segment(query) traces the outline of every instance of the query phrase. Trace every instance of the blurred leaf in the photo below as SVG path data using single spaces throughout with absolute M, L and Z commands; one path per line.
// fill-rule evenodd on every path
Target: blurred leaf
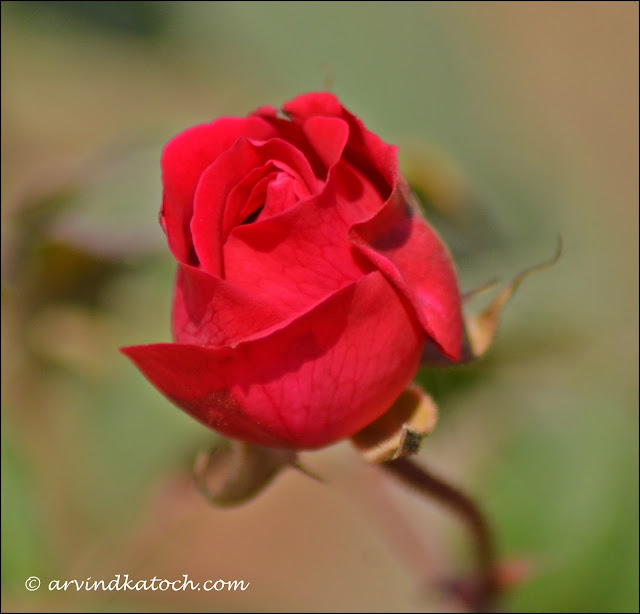
M 105 370 L 112 345 L 111 327 L 109 322 L 91 310 L 74 305 L 57 304 L 44 307 L 32 320 L 27 331 L 29 346 L 40 359 L 70 370 L 86 377 L 96 376 Z
M 488 385 L 496 365 L 493 357 L 489 359 L 484 359 L 480 362 L 451 367 L 439 368 L 421 368 L 416 378 L 417 383 L 431 395 L 444 412 L 449 411 L 449 399 L 457 394 L 472 394 L 475 387 L 479 385 Z
M 18 276 L 21 286 L 21 299 L 30 311 L 52 302 L 75 302 L 93 306 L 98 304 L 102 286 L 123 268 L 124 263 L 107 260 L 64 243 L 46 243 L 41 245 L 28 264 L 28 268 L 22 270 Z
M 155 38 L 164 31 L 169 23 L 171 2 L 145 1 L 111 2 L 98 0 L 82 1 L 48 0 L 44 1 L 25 0 L 20 2 L 9 2 L 17 5 L 17 12 L 33 23 L 51 26 L 52 21 L 60 26 L 72 25 L 77 28 L 101 30 L 107 33 L 132 35 L 141 38 Z
M 93 307 L 98 306 L 105 285 L 113 278 L 134 264 L 144 262 L 152 254 L 166 249 L 164 236 L 157 220 L 161 200 L 158 157 L 160 149 L 141 149 L 133 147 L 106 152 L 77 169 L 56 175 L 54 180 L 37 183 L 10 212 L 7 223 L 12 226 L 13 234 L 3 258 L 7 287 L 20 299 L 25 315 L 32 314 L 42 306 L 52 302 L 77 303 Z
M 106 259 L 118 259 L 164 248 L 165 240 L 158 221 L 161 199 L 160 166 L 159 160 L 162 143 L 151 145 L 121 145 L 102 150 L 79 166 L 58 170 L 53 177 L 41 179 L 30 186 L 29 190 L 11 210 L 10 222 L 15 224 L 24 244 L 31 246 L 44 242 L 62 243 L 76 249 Z
M 425 145 L 407 144 L 401 145 L 398 153 L 400 166 L 403 174 L 407 179 L 423 211 L 425 217 L 442 236 L 452 253 L 459 268 L 483 252 L 506 248 L 506 238 L 498 220 L 490 217 L 490 211 L 461 169 L 442 152 Z
M 18 439 L 5 414 L 4 408 L 1 433 L 1 459 L 2 470 L 1 491 L 2 505 L 1 524 L 2 584 L 3 590 L 23 593 L 25 580 L 31 576 L 40 574 L 46 567 L 47 554 L 44 534 L 39 523 L 33 477 L 29 469 L 26 454 L 14 445 Z
M 524 420 L 525 430 L 511 438 L 500 452 L 501 462 L 492 469 L 485 497 L 507 553 L 528 557 L 532 565 L 532 579 L 513 594 L 512 611 L 587 612 L 611 611 L 612 595 L 616 595 L 619 611 L 637 611 L 638 527 L 638 487 L 629 489 L 630 479 L 637 470 L 637 429 L 630 429 L 622 408 L 603 399 L 591 399 L 584 397 L 581 405 L 573 406 L 569 414 L 557 414 L 553 428 L 535 420 Z
M 72 194 L 67 207 L 53 222 L 48 234 L 57 241 L 64 241 L 79 248 L 107 257 L 116 258 L 139 255 L 146 252 L 165 249 L 165 238 L 158 221 L 161 202 L 160 155 L 163 144 L 159 143 L 154 146 L 117 148 L 96 159 Z

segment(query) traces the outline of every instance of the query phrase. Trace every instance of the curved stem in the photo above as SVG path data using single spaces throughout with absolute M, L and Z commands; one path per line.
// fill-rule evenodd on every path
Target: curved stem
M 461 589 L 461 595 L 475 611 L 491 611 L 497 598 L 499 586 L 496 580 L 496 561 L 494 541 L 486 518 L 477 505 L 472 499 L 457 489 L 405 457 L 383 463 L 380 466 L 397 477 L 406 484 L 423 494 L 433 497 L 459 515 L 469 528 L 474 538 L 478 571 L 476 579 L 470 591 Z

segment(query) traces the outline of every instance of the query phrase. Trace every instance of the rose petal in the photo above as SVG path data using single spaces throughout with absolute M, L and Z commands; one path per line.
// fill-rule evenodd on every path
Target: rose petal
M 275 118 L 278 113 L 278 109 L 271 105 L 263 105 L 254 110 L 251 115 L 261 116 L 267 118 Z
M 381 211 L 385 204 L 385 200 L 368 178 L 350 164 L 342 160 L 332 170 L 331 179 L 335 189 L 335 198 L 334 207 L 335 215 L 341 219 L 348 227 L 369 220 Z
M 300 200 L 302 195 L 296 189 L 299 184 L 291 177 L 281 172 L 274 180 L 268 184 L 266 198 L 264 202 L 264 209 L 261 215 L 262 219 L 266 219 L 285 211 L 294 205 Z
M 202 124 L 186 130 L 175 137 L 164 147 L 161 160 L 163 188 L 163 201 L 160 219 L 171 250 L 177 260 L 184 263 L 197 264 L 190 236 L 190 222 L 193 211 L 193 200 L 197 184 L 203 171 L 222 153 L 228 149 L 241 136 L 262 140 L 275 136 L 275 130 L 268 122 L 256 116 L 244 119 L 228 117 L 221 118 L 209 124 Z
M 155 344 L 120 348 L 123 353 L 132 360 L 149 381 L 168 398 L 194 418 L 222 435 L 236 439 L 276 447 L 289 447 L 289 441 L 279 437 L 270 429 L 257 422 L 242 409 L 225 386 L 223 377 L 225 361 L 230 362 L 233 358 L 233 349 L 213 349 L 181 344 Z
M 423 327 L 445 355 L 455 361 L 459 360 L 462 348 L 463 328 L 460 296 L 454 264 L 444 244 L 431 227 L 418 215 L 412 211 L 408 203 L 412 197 L 404 179 L 379 214 L 367 222 L 355 226 L 350 233 L 354 243 L 387 277 L 411 302 Z
M 123 348 L 123 352 L 131 358 L 153 384 L 178 405 L 200 421 L 226 436 L 277 447 L 314 448 L 323 446 L 352 435 L 384 413 L 414 376 L 418 365 L 425 334 L 381 273 L 373 272 L 339 291 L 305 315 L 267 337 L 239 344 L 235 349 L 225 348 L 212 349 L 180 344 L 163 344 Z
M 338 289 L 347 285 L 371 270 L 371 266 L 357 254 L 348 238 L 348 230 L 354 223 L 370 218 L 383 207 L 384 203 L 375 189 L 355 171 L 343 162 L 332 168 L 328 182 L 317 196 L 300 203 L 281 214 L 265 219 L 261 218 L 252 224 L 237 227 L 230 233 L 224 246 L 225 278 L 278 308 L 294 313 L 302 313 Z
M 367 130 L 361 120 L 353 115 L 343 107 L 335 95 L 325 92 L 304 94 L 283 105 L 284 112 L 291 116 L 294 122 L 304 125 L 312 117 L 337 117 L 346 121 L 349 127 L 349 136 L 343 158 L 359 170 L 374 184 L 384 199 L 388 198 L 395 187 L 398 177 L 397 147 L 385 143 L 376 135 Z
M 270 162 L 294 176 L 307 186 L 308 192 L 313 193 L 316 189 L 316 179 L 306 159 L 296 148 L 280 139 L 271 139 L 263 143 L 241 138 L 202 173 L 195 193 L 193 215 L 190 226 L 193 243 L 199 260 L 204 270 L 214 275 L 223 276 L 222 250 L 224 239 L 223 221 L 229 193 L 251 171 Z M 227 214 L 233 217 L 234 212 Z
M 314 149 L 322 160 L 328 170 L 332 168 L 341 158 L 349 137 L 349 126 L 347 122 L 339 118 L 315 116 L 309 119 L 304 123 L 302 129 L 309 143 Z
M 278 116 L 279 112 L 272 107 L 261 107 L 252 113 L 270 124 L 279 138 L 291 144 L 303 153 L 314 173 L 316 177 L 322 181 L 326 180 L 328 169 L 314 148 L 309 142 L 302 129 L 301 125 L 290 120 Z
M 222 241 L 224 242 L 229 233 L 234 227 L 243 223 L 246 218 L 254 213 L 258 209 L 264 205 L 269 184 L 277 177 L 279 169 L 270 161 L 265 164 L 250 171 L 231 191 L 228 196 L 224 207 Z
M 174 337 L 178 343 L 215 347 L 227 345 L 232 346 L 260 331 L 267 329 L 284 320 L 284 315 L 272 306 L 250 295 L 243 290 L 221 279 L 189 266 L 179 265 L 177 273 L 173 305 L 172 322 Z

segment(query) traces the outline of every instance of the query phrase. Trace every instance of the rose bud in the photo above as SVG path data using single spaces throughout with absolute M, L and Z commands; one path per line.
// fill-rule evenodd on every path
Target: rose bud
M 271 107 L 262 107 L 246 118 L 225 117 L 184 131 L 167 144 L 162 155 L 163 202 L 160 220 L 178 264 L 172 315 L 174 343 L 134 346 L 122 350 L 160 391 L 190 415 L 226 437 L 274 448 L 314 449 L 354 435 L 385 413 L 415 376 L 426 342 L 449 361 L 459 361 L 463 337 L 461 302 L 454 266 L 445 245 L 422 217 L 405 179 L 399 174 L 396 147 L 384 143 L 328 93 L 310 93 L 283 105 L 284 117 Z

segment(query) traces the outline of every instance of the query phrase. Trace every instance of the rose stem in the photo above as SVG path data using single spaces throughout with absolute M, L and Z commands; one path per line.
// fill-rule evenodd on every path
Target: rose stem
M 498 589 L 496 578 L 495 547 L 490 529 L 486 518 L 474 501 L 463 493 L 425 469 L 418 466 L 406 457 L 402 457 L 392 461 L 384 462 L 380 466 L 396 476 L 406 484 L 423 494 L 433 497 L 457 513 L 468 526 L 473 536 L 476 552 L 478 571 L 478 578 L 472 595 L 460 594 L 476 611 L 490 611 L 496 600 Z

